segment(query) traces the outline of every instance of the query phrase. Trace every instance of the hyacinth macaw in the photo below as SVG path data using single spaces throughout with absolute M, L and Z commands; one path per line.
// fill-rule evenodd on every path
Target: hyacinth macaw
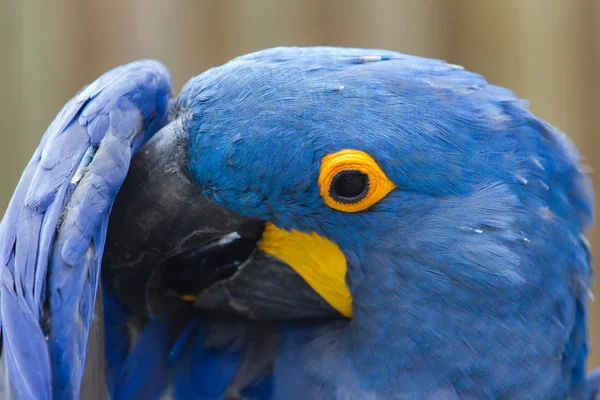
M 191 79 L 173 100 L 168 70 L 156 61 L 139 61 L 109 71 L 77 94 L 52 122 L 23 174 L 0 227 L 0 319 L 2 336 L 0 388 L 5 399 L 155 399 L 159 398 L 192 399 L 250 398 L 263 399 L 591 399 L 600 384 L 598 373 L 586 377 L 588 298 L 592 277 L 589 248 L 584 235 L 593 221 L 593 190 L 574 146 L 565 136 L 530 113 L 526 104 L 510 91 L 487 83 L 484 78 L 452 64 L 388 51 L 323 47 L 319 48 L 275 48 L 243 56 Z

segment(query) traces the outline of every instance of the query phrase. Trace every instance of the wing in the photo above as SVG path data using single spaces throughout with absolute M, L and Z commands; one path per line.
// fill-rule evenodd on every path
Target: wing
M 1 368 L 5 373 L 1 397 L 25 399 L 74 399 L 78 397 L 83 373 L 88 335 L 94 308 L 109 213 L 116 195 L 126 176 L 132 155 L 152 135 L 166 123 L 171 86 L 168 70 L 158 62 L 147 60 L 132 63 L 109 71 L 77 94 L 64 108 L 48 128 L 20 180 L 0 226 L 0 321 L 2 332 Z

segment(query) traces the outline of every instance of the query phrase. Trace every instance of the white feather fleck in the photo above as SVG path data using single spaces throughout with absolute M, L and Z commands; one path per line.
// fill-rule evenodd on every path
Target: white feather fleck
M 584 234 L 580 234 L 579 237 L 580 240 L 587 249 L 591 249 L 591 246 L 589 241 L 585 235 Z
M 519 182 L 520 183 L 524 185 L 527 185 L 528 183 L 527 179 L 523 177 L 518 175 L 517 177 L 516 177 Z
M 86 150 L 76 170 L 71 179 L 70 183 L 75 185 L 78 184 L 92 160 L 96 151 L 95 147 L 91 146 Z
M 586 290 L 588 298 L 592 301 L 595 301 L 595 297 L 593 293 L 590 288 L 586 286 Z
M 380 56 L 363 56 L 359 58 L 359 61 L 362 63 L 377 62 L 382 60 L 382 57 Z
M 550 219 L 554 218 L 554 213 L 548 208 L 550 207 L 541 207 L 540 210 L 541 210 L 541 214 L 543 218 Z
M 535 166 L 541 170 L 545 170 L 544 166 L 541 163 L 537 158 L 533 157 L 532 156 L 532 161 Z

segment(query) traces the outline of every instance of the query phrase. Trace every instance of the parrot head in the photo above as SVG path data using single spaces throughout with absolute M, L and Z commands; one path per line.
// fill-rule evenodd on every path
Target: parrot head
M 109 241 L 106 258 L 115 278 L 136 281 L 146 295 L 169 280 L 169 275 L 186 276 L 170 288 L 182 298 L 182 286 L 191 291 L 196 274 L 213 274 L 191 293 L 197 307 L 231 312 L 254 318 L 348 317 L 371 345 L 395 338 L 398 353 L 415 355 L 445 346 L 459 352 L 468 370 L 471 354 L 478 354 L 513 339 L 520 343 L 497 356 L 515 361 L 530 338 L 546 337 L 537 350 L 543 352 L 569 340 L 569 330 L 553 329 L 551 321 L 559 309 L 563 327 L 575 324 L 575 300 L 588 290 L 590 273 L 584 236 L 592 221 L 592 190 L 589 180 L 579 169 L 579 155 L 567 139 L 528 111 L 527 105 L 508 90 L 488 84 L 481 76 L 444 62 L 380 50 L 317 48 L 276 48 L 244 56 L 192 78 L 172 105 L 170 124 L 147 143 L 134 163 L 122 191 L 160 192 L 159 198 L 115 206 L 113 245 Z M 168 244 L 147 259 L 125 255 L 151 240 Z M 138 224 L 141 234 L 118 237 L 123 224 Z M 151 173 L 137 172 L 136 163 L 155 163 Z M 133 305 L 131 286 L 120 295 Z M 439 362 L 448 362 L 457 352 L 438 356 Z M 409 364 L 420 357 L 401 357 Z M 499 361 L 490 356 L 490 369 Z M 144 271 L 143 279 L 130 271 Z

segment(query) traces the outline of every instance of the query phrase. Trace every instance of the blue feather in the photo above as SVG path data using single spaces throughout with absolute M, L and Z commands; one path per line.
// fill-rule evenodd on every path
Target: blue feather
M 269 221 L 281 228 L 317 233 L 336 243 L 346 256 L 354 316 L 352 321 L 287 323 L 279 325 L 276 360 L 241 394 L 259 399 L 276 398 L 558 398 L 591 396 L 600 384 L 597 375 L 584 377 L 588 350 L 586 298 L 592 279 L 590 252 L 584 235 L 593 223 L 594 196 L 590 180 L 583 172 L 577 150 L 563 134 L 530 113 L 528 105 L 509 90 L 488 84 L 483 77 L 447 63 L 388 51 L 318 47 L 270 49 L 237 58 L 190 80 L 176 101 L 176 108 L 186 112 L 185 128 L 190 136 L 190 169 L 207 196 L 235 212 Z M 141 62 L 108 73 L 78 94 L 53 121 L 23 175 L 0 227 L 0 320 L 3 344 L 2 357 L 10 384 L 6 390 L 23 398 L 77 398 L 110 207 L 128 169 L 131 156 L 164 122 L 170 89 L 166 71 L 155 63 Z M 153 317 L 132 340 L 129 315 L 107 287 L 104 296 L 109 387 L 113 398 L 158 398 L 167 391 L 178 398 L 221 399 L 248 376 L 236 380 L 247 350 L 252 348 L 252 323 L 227 324 L 177 311 Z M 318 184 L 320 161 L 326 154 L 350 147 L 369 153 L 398 188 L 363 213 L 344 213 L 330 208 L 322 201 Z
M 157 399 L 167 391 L 177 400 L 191 399 L 208 400 L 218 400 L 223 398 L 234 380 L 240 364 L 243 349 L 250 344 L 244 336 L 245 323 L 214 323 L 202 318 L 194 316 L 182 309 L 176 310 L 171 309 L 158 316 L 154 316 L 143 328 L 133 343 L 124 343 L 123 338 L 130 336 L 123 333 L 127 323 L 126 318 L 120 318 L 120 325 L 113 319 L 107 326 L 107 339 L 106 352 L 110 367 L 109 376 L 111 399 Z M 270 376 L 259 376 L 239 394 L 247 398 L 265 400 L 270 398 L 273 383 Z M 114 310 L 123 307 L 113 302 L 116 298 L 109 299 L 104 305 L 111 308 L 111 313 L 116 314 Z M 111 346 L 115 343 L 118 347 L 116 353 L 122 356 L 117 360 Z M 218 341 L 211 345 L 209 339 L 211 335 Z M 111 296 L 110 290 L 106 290 L 105 296 Z M 123 343 L 127 349 L 123 352 Z
M 272 222 L 280 228 L 318 233 L 339 245 L 348 263 L 347 283 L 353 298 L 353 321 L 346 323 L 284 328 L 284 345 L 276 360 L 275 393 L 285 398 L 430 397 L 440 393 L 479 398 L 559 398 L 583 393 L 587 340 L 585 300 L 591 281 L 591 266 L 584 236 L 593 221 L 593 191 L 589 178 L 582 173 L 577 150 L 565 136 L 530 113 L 525 102 L 506 89 L 488 84 L 481 76 L 444 62 L 380 50 L 329 48 L 276 48 L 243 56 L 190 80 L 177 100 L 179 108 L 189 110 L 190 168 L 207 196 L 233 211 Z M 330 208 L 321 200 L 318 180 L 321 157 L 348 147 L 369 153 L 398 188 L 378 203 L 362 213 L 344 213 Z
M 127 171 L 132 152 L 165 123 L 170 86 L 168 74 L 162 65 L 152 61 L 141 61 L 112 70 L 84 89 L 67 104 L 49 127 L 20 181 L 3 219 L 0 235 L 0 270 L 2 275 L 0 319 L 3 343 L 2 350 L 11 391 L 21 398 L 77 398 L 85 364 L 85 352 L 97 287 L 100 263 L 104 245 L 109 210 Z
M 124 399 L 158 399 L 166 389 L 169 382 L 169 373 L 167 361 L 168 355 L 172 345 L 181 330 L 185 325 L 185 318 L 174 316 L 172 311 L 155 317 L 151 320 L 129 350 L 127 356 L 117 371 L 113 371 L 117 374 L 114 379 L 115 386 L 112 392 L 112 398 L 116 400 Z

